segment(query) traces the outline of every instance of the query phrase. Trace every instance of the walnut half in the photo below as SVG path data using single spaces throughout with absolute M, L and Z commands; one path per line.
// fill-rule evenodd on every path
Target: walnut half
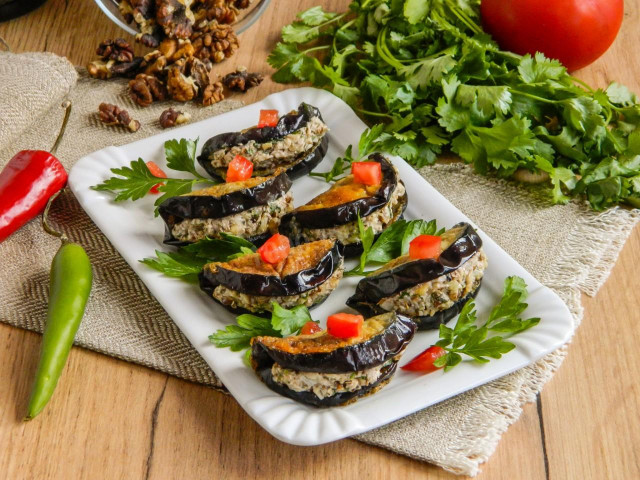
M 161 113 L 159 120 L 161 127 L 165 129 L 170 128 L 174 126 L 186 123 L 191 119 L 190 114 L 174 110 L 173 108 L 169 108 Z
M 120 108 L 115 105 L 106 103 L 101 103 L 99 106 L 99 120 L 106 125 L 120 125 L 124 126 L 132 132 L 136 132 L 140 127 L 140 122 L 131 118 L 129 114 L 126 110 Z

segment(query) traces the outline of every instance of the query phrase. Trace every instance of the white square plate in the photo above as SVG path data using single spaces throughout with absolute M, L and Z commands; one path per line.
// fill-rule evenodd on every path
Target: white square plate
M 513 338 L 517 348 L 500 359 L 481 365 L 466 361 L 446 374 L 442 370 L 425 376 L 399 370 L 385 389 L 348 406 L 320 409 L 308 407 L 271 392 L 242 361 L 241 354 L 214 347 L 207 338 L 212 332 L 234 322 L 234 316 L 212 301 L 194 285 L 164 276 L 138 262 L 143 258 L 153 256 L 156 249 L 170 250 L 162 244 L 164 225 L 161 219 L 153 216 L 152 195 L 135 202 L 115 203 L 109 193 L 95 191 L 89 188 L 112 176 L 109 169 L 122 166 L 139 157 L 165 166 L 163 143 L 172 138 L 200 138 L 199 147 L 210 137 L 219 133 L 244 129 L 257 121 L 260 109 L 274 109 L 285 112 L 295 108 L 303 101 L 318 107 L 330 129 L 328 154 L 316 171 L 327 171 L 350 143 L 356 146 L 365 125 L 344 102 L 328 92 L 310 88 L 299 88 L 274 94 L 257 103 L 120 147 L 109 147 L 81 158 L 70 172 L 69 185 L 83 207 L 153 294 L 240 404 L 263 428 L 282 441 L 298 445 L 317 445 L 361 433 L 376 428 L 526 366 L 565 343 L 573 333 L 571 314 L 558 296 L 540 283 L 484 233 L 479 230 L 489 262 L 477 301 L 479 319 L 485 317 L 501 295 L 505 276 L 516 275 L 523 277 L 530 288 L 529 306 L 524 315 L 543 319 L 539 325 Z M 401 158 L 392 157 L 410 196 L 405 218 L 436 219 L 439 226 L 449 228 L 459 221 L 471 221 L 440 194 Z M 323 321 L 332 313 L 345 310 L 346 299 L 353 293 L 358 278 L 351 277 L 343 280 L 327 301 L 311 312 L 314 318 Z M 296 205 L 301 205 L 329 187 L 323 180 L 307 177 L 294 181 L 293 192 Z M 437 331 L 418 332 L 405 353 L 404 360 L 409 360 L 437 340 Z

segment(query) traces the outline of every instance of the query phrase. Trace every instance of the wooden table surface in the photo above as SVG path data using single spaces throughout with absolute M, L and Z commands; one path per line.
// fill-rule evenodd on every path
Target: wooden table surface
M 230 397 L 208 388 L 75 347 L 53 399 L 42 415 L 28 424 L 22 422 L 40 347 L 40 335 L 0 324 L 0 477 L 8 479 L 37 478 L 98 479 L 293 478 L 456 478 L 438 468 L 349 439 L 320 447 L 296 447 L 279 442 L 258 427 Z M 534 404 L 526 405 L 519 421 L 511 426 L 477 479 L 640 479 L 640 353 L 640 303 L 638 266 L 640 262 L 640 229 L 636 229 L 624 248 L 610 278 L 595 298 L 584 298 L 585 315 L 564 364 Z M 68 57 L 75 64 L 85 64 L 94 57 L 94 49 L 101 40 L 123 35 L 90 0 L 49 0 L 43 7 L 26 16 L 0 25 L 0 35 L 17 51 L 47 51 Z M 239 64 L 268 75 L 271 71 L 265 61 L 282 25 L 290 22 L 296 12 L 322 2 L 328 9 L 345 10 L 348 0 L 273 0 L 262 20 L 240 37 L 241 47 L 236 56 L 217 67 L 223 75 Z M 593 86 L 604 87 L 613 79 L 640 93 L 640 0 L 627 0 L 623 28 L 613 47 L 595 64 L 576 74 Z M 267 80 L 242 99 L 249 103 L 286 87 Z

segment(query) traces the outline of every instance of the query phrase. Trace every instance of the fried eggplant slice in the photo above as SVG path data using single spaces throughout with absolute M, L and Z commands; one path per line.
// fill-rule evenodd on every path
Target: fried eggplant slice
M 278 168 L 284 168 L 291 179 L 299 178 L 313 170 L 325 156 L 328 146 L 327 128 L 318 109 L 305 103 L 301 103 L 298 109 L 282 116 L 275 127 L 253 127 L 243 131 L 219 134 L 209 139 L 204 145 L 198 161 L 211 176 L 218 178 L 225 178 L 228 165 L 236 155 L 242 155 L 254 163 L 254 175 L 259 176 L 271 175 Z
M 183 245 L 201 240 L 207 237 L 212 238 L 220 237 L 220 233 L 227 233 L 241 237 L 259 245 L 277 231 L 282 216 L 293 210 L 293 197 L 290 191 L 292 182 L 283 170 L 270 177 L 255 177 L 242 182 L 224 183 L 167 199 L 159 206 L 159 214 L 166 224 L 164 244 Z
M 374 393 L 384 386 L 394 374 L 399 360 L 406 347 L 413 337 L 416 327 L 413 321 L 406 317 L 390 312 L 365 320 L 361 337 L 342 339 L 329 335 L 326 330 L 314 334 L 293 336 L 285 338 L 269 337 L 255 337 L 251 343 L 251 363 L 259 378 L 272 390 L 300 402 L 317 407 L 335 406 L 350 403 L 365 395 Z
M 344 246 L 335 240 L 322 240 L 292 247 L 286 259 L 274 266 L 261 260 L 260 254 L 249 254 L 228 262 L 214 262 L 206 265 L 200 275 L 200 287 L 215 300 L 233 313 L 251 313 L 259 315 L 268 315 L 274 301 L 286 309 L 299 305 L 304 305 L 310 308 L 324 301 L 335 288 L 342 277 L 344 268 L 343 262 Z
M 350 256 L 357 255 L 362 251 L 357 220 L 359 214 L 365 227 L 371 227 L 376 237 L 401 217 L 407 205 L 407 194 L 403 183 L 399 178 L 396 168 L 382 155 L 377 153 L 369 156 L 367 161 L 380 163 L 382 171 L 382 182 L 378 185 L 368 186 L 355 182 L 353 176 L 349 175 L 335 183 L 331 188 L 283 217 L 280 226 L 280 233 L 287 235 L 294 244 L 328 238 L 336 238 L 345 245 L 345 255 Z
M 437 259 L 425 259 L 415 260 L 406 255 L 393 260 L 378 270 L 369 274 L 358 283 L 355 294 L 347 300 L 347 304 L 364 315 L 374 315 L 390 311 L 413 318 L 419 329 L 428 329 L 437 328 L 458 314 L 464 304 L 478 293 L 487 264 L 487 259 L 482 247 L 482 241 L 472 226 L 466 223 L 459 223 L 442 235 L 442 252 Z

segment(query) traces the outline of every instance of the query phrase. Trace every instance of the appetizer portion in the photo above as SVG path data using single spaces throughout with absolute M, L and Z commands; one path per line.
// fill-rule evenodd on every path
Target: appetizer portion
M 164 243 L 171 245 L 182 245 L 195 242 L 206 238 L 218 238 L 222 232 L 244 238 L 256 244 L 261 244 L 277 230 L 282 216 L 293 210 L 293 197 L 290 191 L 292 182 L 283 170 L 270 177 L 245 178 L 248 168 L 243 162 L 239 160 L 237 168 L 230 166 L 229 170 L 238 180 L 231 183 L 223 183 L 168 199 L 159 206 L 159 213 L 166 225 Z
M 344 248 L 341 243 L 334 240 L 323 240 L 305 244 L 290 249 L 287 237 L 277 234 L 272 237 L 254 254 L 248 254 L 227 262 L 215 262 L 207 264 L 199 275 L 201 288 L 227 309 L 235 313 L 246 313 L 263 314 L 272 311 L 272 301 L 285 308 L 289 308 L 300 305 L 311 307 L 323 302 L 337 286 L 344 272 L 343 255 Z
M 482 248 L 482 241 L 471 225 L 461 222 L 440 236 L 422 235 L 415 238 L 410 245 L 409 253 L 393 260 L 361 280 L 357 286 L 355 294 L 347 300 L 347 305 L 366 315 L 373 315 L 391 311 L 408 316 L 414 320 L 420 329 L 436 328 L 458 314 L 464 304 L 478 293 L 487 264 L 487 259 Z
M 283 168 L 292 179 L 305 175 L 315 168 L 325 155 L 328 147 L 327 128 L 318 109 L 305 103 L 301 103 L 298 109 L 278 118 L 277 111 L 263 110 L 258 125 L 243 131 L 219 134 L 211 138 L 205 143 L 198 161 L 209 174 L 215 177 L 226 178 L 227 168 L 236 155 L 241 155 L 254 163 L 254 174 L 258 176 L 271 175 L 277 168 Z
M 369 156 L 366 162 L 357 162 L 352 165 L 352 173 L 334 184 L 331 188 L 282 218 L 280 232 L 290 237 L 295 244 L 322 239 L 335 238 L 345 245 L 345 255 L 355 255 L 361 253 L 362 249 L 358 224 L 359 215 L 365 228 L 371 227 L 375 235 L 379 235 L 388 227 L 401 217 L 407 205 L 407 194 L 403 183 L 399 178 L 396 168 L 382 155 L 377 153 Z
M 300 402 L 317 407 L 328 407 L 350 403 L 365 395 L 375 393 L 387 384 L 395 372 L 401 355 L 415 333 L 416 325 L 408 318 L 391 312 L 364 320 L 360 315 L 339 314 L 330 316 L 327 323 L 328 330 L 283 338 L 264 336 L 254 337 L 251 341 L 251 364 L 259 377 L 271 390 Z

